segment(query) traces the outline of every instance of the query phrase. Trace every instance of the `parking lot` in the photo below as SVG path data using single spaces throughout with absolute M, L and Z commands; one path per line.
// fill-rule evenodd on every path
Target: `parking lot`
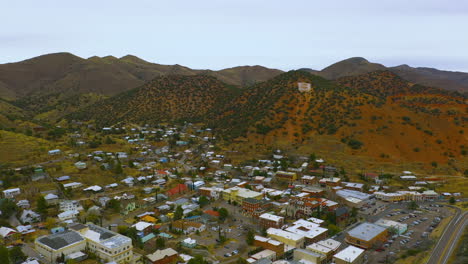
M 386 243 L 381 248 L 368 251 L 369 257 L 369 263 L 383 263 L 387 260 L 395 259 L 401 254 L 405 252 L 409 249 L 416 249 L 427 250 L 431 245 L 432 241 L 430 235 L 433 230 L 439 225 L 443 218 L 448 217 L 451 213 L 447 208 L 437 204 L 423 205 L 417 210 L 399 209 L 395 209 L 391 212 L 383 216 L 383 218 L 406 224 L 408 228 L 406 232 L 400 235 L 392 235 Z
M 255 224 L 253 223 L 251 218 L 242 215 L 240 208 L 229 204 L 223 201 L 218 201 L 210 206 L 223 207 L 228 209 L 230 215 L 224 223 L 220 224 L 215 223 L 207 225 L 207 230 L 199 235 L 194 234 L 189 237 L 196 239 L 199 245 L 206 246 L 217 260 L 226 260 L 240 257 L 247 258 L 247 255 L 249 247 L 244 243 L 238 243 L 246 241 L 247 237 L 247 233 L 249 229 L 255 229 Z M 218 240 L 220 232 L 218 228 L 220 228 L 222 236 L 226 237 L 227 242 L 220 244 Z

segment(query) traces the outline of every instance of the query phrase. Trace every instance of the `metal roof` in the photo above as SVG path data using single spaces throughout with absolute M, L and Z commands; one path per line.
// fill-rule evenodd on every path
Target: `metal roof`
M 57 250 L 63 247 L 68 246 L 72 244 L 77 243 L 84 240 L 84 238 L 78 233 L 74 231 L 70 230 L 64 232 L 51 235 L 39 238 L 38 239 L 39 242 L 55 250 Z

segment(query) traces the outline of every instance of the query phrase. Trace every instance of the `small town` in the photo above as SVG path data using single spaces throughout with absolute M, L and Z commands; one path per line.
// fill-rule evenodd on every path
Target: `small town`
M 290 156 L 277 148 L 260 160 L 242 160 L 241 154 L 219 148 L 212 129 L 190 124 L 135 127 L 105 127 L 97 131 L 90 125 L 75 123 L 75 133 L 66 134 L 67 140 L 57 148 L 45 150 L 38 158 L 42 162 L 6 171 L 2 179 L 1 220 L 0 235 L 4 245 L 10 252 L 10 257 L 23 264 L 56 263 L 158 264 L 179 263 L 199 264 L 212 263 L 261 264 L 390 263 L 422 253 L 438 254 L 437 242 L 448 224 L 465 215 L 459 206 L 467 204 L 461 193 L 436 192 L 440 183 L 409 171 L 402 171 L 395 174 L 369 171 L 358 175 L 348 175 L 345 168 L 338 168 L 312 153 L 308 156 Z

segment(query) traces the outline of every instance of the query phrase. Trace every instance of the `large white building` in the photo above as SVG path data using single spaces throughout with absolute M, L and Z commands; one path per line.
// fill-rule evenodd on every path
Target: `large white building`
M 127 237 L 98 226 L 91 224 L 86 225 L 80 224 L 74 224 L 70 229 L 63 232 L 37 238 L 35 242 L 35 249 L 50 263 L 57 263 L 58 258 L 65 257 L 87 250 L 93 252 L 103 263 L 114 262 L 118 264 L 127 264 L 134 263 L 132 240 Z
M 55 264 L 62 255 L 66 257 L 71 254 L 85 250 L 86 246 L 86 242 L 84 238 L 77 232 L 72 230 L 67 230 L 67 231 L 60 233 L 50 235 L 46 236 L 42 236 L 36 239 L 35 244 L 35 248 L 38 253 L 43 255 L 45 260 L 49 263 Z
M 333 260 L 335 264 L 360 264 L 364 262 L 364 254 L 365 250 L 362 249 L 354 246 L 348 246 L 348 247 L 334 255 Z
M 98 256 L 102 260 L 106 263 L 114 261 L 119 264 L 129 263 L 133 263 L 133 251 L 132 240 L 128 237 L 121 235 L 117 233 L 93 224 L 84 225 L 78 224 L 77 225 L 70 227 L 80 233 L 86 240 L 87 248 Z

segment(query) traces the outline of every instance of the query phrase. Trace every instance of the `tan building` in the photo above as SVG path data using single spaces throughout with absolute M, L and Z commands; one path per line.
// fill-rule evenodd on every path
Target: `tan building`
M 327 261 L 331 260 L 333 256 L 341 245 L 341 243 L 332 239 L 327 239 L 312 244 L 306 247 L 306 249 L 325 256 L 325 258 Z
M 297 174 L 294 172 L 277 171 L 275 175 L 276 179 L 284 181 L 295 181 L 297 178 Z
M 347 232 L 345 239 L 346 242 L 361 248 L 368 249 L 374 247 L 378 247 L 382 245 L 387 239 L 388 234 L 387 229 L 378 225 L 366 222 L 364 222 L 351 230 Z
M 257 200 L 262 199 L 263 195 L 262 193 L 243 188 L 239 187 L 236 187 L 238 186 L 223 190 L 222 197 L 224 200 L 234 202 L 242 206 L 243 200 L 250 198 L 257 199 Z
M 304 249 L 296 249 L 294 250 L 294 254 L 293 256 L 295 261 L 299 261 L 303 260 L 307 262 L 307 263 L 316 264 L 320 264 L 324 263 L 325 257 L 324 255 L 314 252 L 310 250 Z
M 272 228 L 267 229 L 267 233 L 269 237 L 281 242 L 291 247 L 297 248 L 301 248 L 304 246 L 304 242 L 305 240 L 304 236 L 293 233 L 280 229 Z
M 271 250 L 275 252 L 277 257 L 281 257 L 284 253 L 284 243 L 278 241 L 273 239 L 260 236 L 255 236 L 254 241 L 254 246 L 263 248 Z

